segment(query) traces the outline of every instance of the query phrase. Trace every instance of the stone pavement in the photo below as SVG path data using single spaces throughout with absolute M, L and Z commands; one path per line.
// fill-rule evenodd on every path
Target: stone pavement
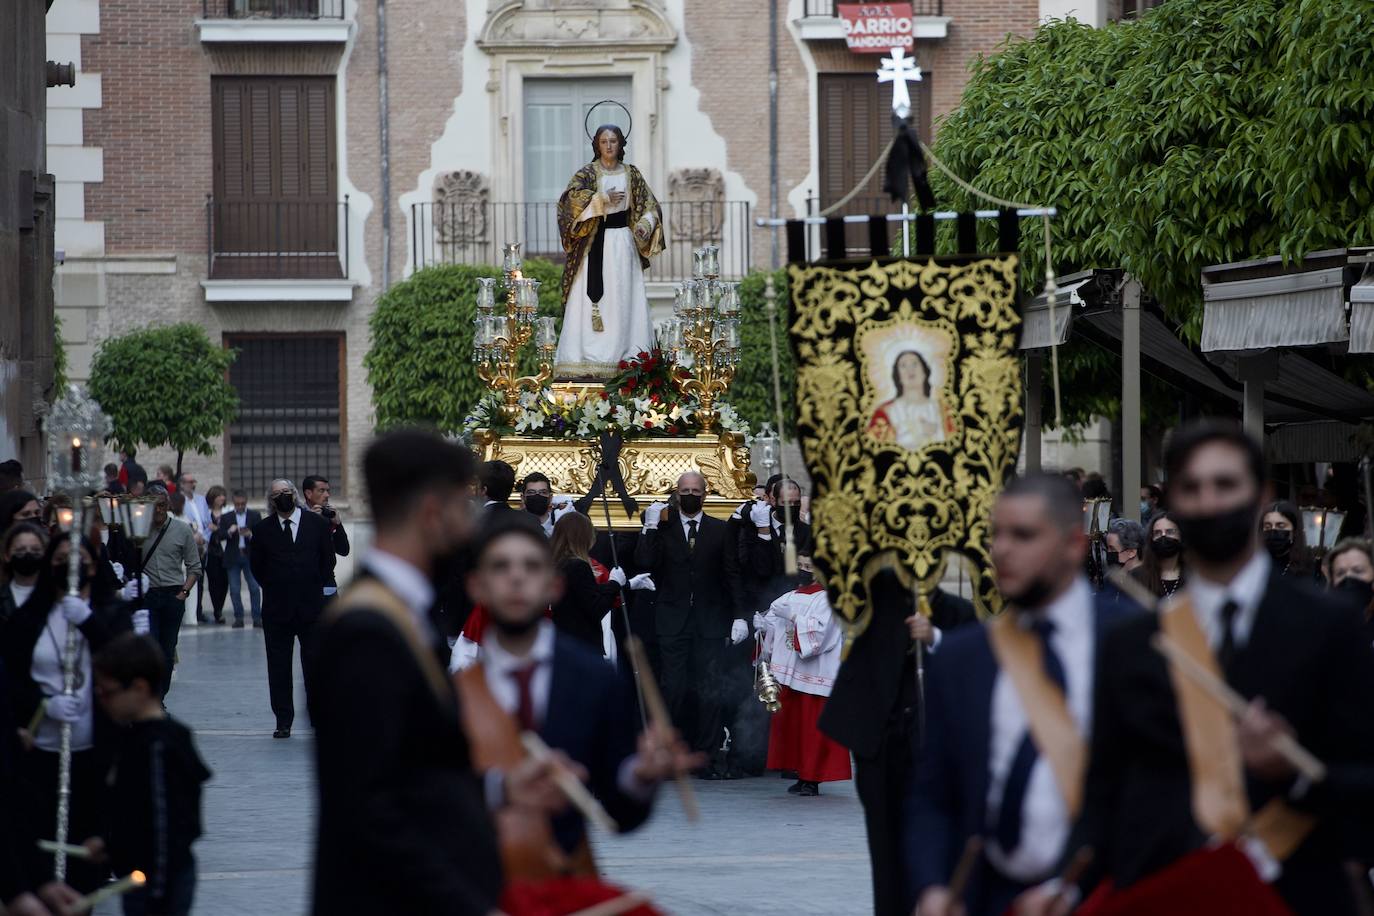
M 172 714 L 193 728 L 202 754 L 215 774 L 204 795 L 205 835 L 195 848 L 200 872 L 195 913 L 201 916 L 273 916 L 304 913 L 308 907 L 314 807 L 313 753 L 297 666 L 297 731 L 289 741 L 272 740 L 261 631 L 204 626 L 182 629 L 179 668 L 167 704 Z M 694 782 L 703 815 L 699 824 L 687 825 L 675 792 L 665 788 L 652 821 L 632 835 L 596 838 L 597 855 L 608 879 L 649 892 L 664 911 L 691 916 L 722 914 L 858 914 L 872 911 L 861 812 L 850 783 L 823 787 L 820 798 L 801 799 L 786 795 L 784 781 L 772 776 L 726 783 Z

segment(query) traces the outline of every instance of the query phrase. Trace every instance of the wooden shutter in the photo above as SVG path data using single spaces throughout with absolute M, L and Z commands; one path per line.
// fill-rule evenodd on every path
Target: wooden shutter
M 215 198 L 225 201 L 334 201 L 336 180 L 334 124 L 333 78 L 226 78 L 215 78 L 212 91 L 215 167 Z
M 867 72 L 819 75 L 819 128 L 821 132 L 820 203 L 822 208 L 828 207 L 845 196 L 866 173 L 888 139 L 890 103 L 884 104 L 875 78 Z M 881 195 L 882 170 L 860 191 L 845 212 L 864 212 L 873 208 L 875 198 Z

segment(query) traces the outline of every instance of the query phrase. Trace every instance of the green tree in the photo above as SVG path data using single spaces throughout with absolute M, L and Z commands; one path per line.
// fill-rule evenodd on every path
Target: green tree
M 764 422 L 777 426 L 774 392 L 769 322 L 764 296 L 767 271 L 754 271 L 741 281 L 740 359 L 736 374 L 726 398 L 756 432 Z M 788 435 L 795 427 L 795 370 L 790 342 L 791 304 L 786 270 L 773 272 L 777 297 L 777 322 L 779 363 L 783 401 L 783 421 Z
M 1169 0 L 1138 20 L 1095 29 L 1073 21 L 1048 23 L 1027 40 L 1015 40 L 976 64 L 959 106 L 942 124 L 936 152 L 953 171 L 985 191 L 1005 198 L 1051 204 L 1059 209 L 1053 227 L 1056 272 L 1061 275 L 1091 267 L 1122 267 L 1137 276 L 1191 343 L 1200 338 L 1202 306 L 1199 272 L 1207 265 L 1280 254 L 1293 260 L 1312 250 L 1374 243 L 1374 70 L 1367 66 L 1372 7 L 1338 0 Z M 1097 387 L 1104 354 L 1077 341 L 1060 353 L 1067 423 L 1083 422 L 1094 412 L 1114 413 L 1116 399 Z M 1035 287 L 1043 280 L 1043 242 L 1038 226 L 1027 224 L 1021 240 L 1025 283 Z M 932 181 L 942 207 L 969 208 L 975 201 L 937 173 Z
M 177 452 L 176 473 L 180 476 L 184 453 L 191 451 L 204 455 L 213 454 L 212 437 L 218 437 L 238 413 L 238 396 L 226 377 L 237 352 L 213 344 L 203 329 L 191 323 L 143 329 L 103 341 L 92 362 L 88 390 L 114 422 L 111 440 L 116 447 L 171 447 Z
M 445 265 L 423 269 L 394 286 L 379 298 L 370 322 L 371 346 L 363 361 L 372 390 L 377 429 L 417 425 L 431 427 L 448 434 L 460 432 L 472 408 L 486 391 L 471 360 L 478 277 L 500 277 L 501 271 L 491 266 Z M 558 316 L 561 326 L 561 267 L 546 261 L 531 258 L 524 262 L 524 275 L 540 280 L 540 314 Z M 524 374 L 537 372 L 532 346 L 522 354 Z

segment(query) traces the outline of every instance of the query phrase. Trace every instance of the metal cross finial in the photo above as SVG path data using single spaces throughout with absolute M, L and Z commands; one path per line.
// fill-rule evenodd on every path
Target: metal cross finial
M 900 47 L 893 47 L 889 56 L 881 61 L 881 68 L 878 72 L 878 82 L 893 82 L 893 111 L 904 120 L 911 114 L 911 102 L 907 86 L 907 81 L 920 81 L 922 77 L 921 70 L 913 58 L 906 58 L 904 49 Z

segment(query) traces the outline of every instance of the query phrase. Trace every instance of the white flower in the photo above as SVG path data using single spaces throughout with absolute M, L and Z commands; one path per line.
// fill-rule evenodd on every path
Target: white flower
M 674 421 L 684 420 L 689 416 L 691 412 L 690 408 L 681 403 L 673 405 L 667 416 Z
M 522 407 L 529 408 L 535 407 L 540 401 L 540 396 L 538 392 L 528 390 L 524 390 L 519 394 L 518 402 Z
M 656 409 L 651 409 L 645 415 L 645 420 L 653 425 L 653 428 L 660 429 L 665 426 L 668 416 L 662 412 Z
M 640 397 L 632 400 L 633 405 L 637 411 L 644 412 L 649 410 L 652 408 L 652 404 L 648 398 L 644 398 Z
M 599 418 L 607 418 L 611 413 L 613 405 L 609 399 L 598 399 L 592 402 L 592 409 Z
M 517 432 L 533 431 L 538 429 L 543 424 L 543 417 L 540 413 L 530 410 L 524 410 L 516 420 L 514 427 Z

